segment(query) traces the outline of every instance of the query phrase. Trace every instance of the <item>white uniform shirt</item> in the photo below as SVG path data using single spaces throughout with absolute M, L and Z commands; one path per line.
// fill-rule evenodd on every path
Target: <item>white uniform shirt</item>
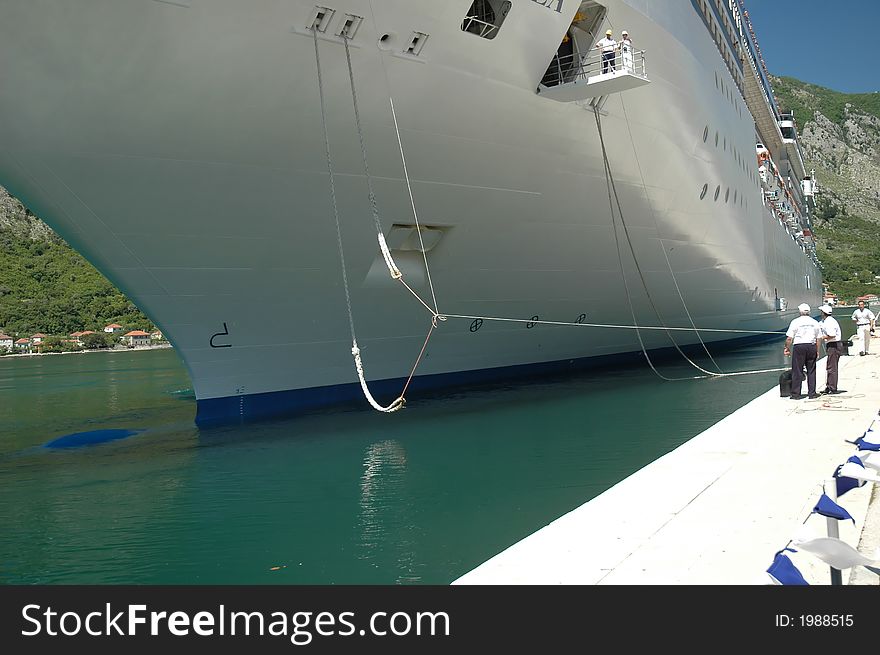
M 603 53 L 609 53 L 614 51 L 618 43 L 612 38 L 605 37 L 597 42 L 597 47 L 601 48 Z
M 630 53 L 632 50 L 632 42 L 630 38 L 626 37 L 621 40 L 620 44 L 622 52 L 626 53 Z
M 828 316 L 820 323 L 820 327 L 824 336 L 829 336 L 834 337 L 825 343 L 833 343 L 841 340 L 841 329 L 838 322 L 832 316 Z
M 865 310 L 857 309 L 853 312 L 852 317 L 857 322 L 857 326 L 869 325 L 871 321 L 875 321 L 875 316 L 868 308 L 863 309 Z
M 800 316 L 792 320 L 786 334 L 787 337 L 792 338 L 792 345 L 805 344 L 814 344 L 821 335 L 821 328 L 818 322 L 810 316 Z

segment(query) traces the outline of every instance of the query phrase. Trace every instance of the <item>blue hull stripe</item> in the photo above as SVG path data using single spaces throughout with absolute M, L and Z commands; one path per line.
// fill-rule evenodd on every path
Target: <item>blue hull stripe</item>
M 309 411 L 336 406 L 368 407 L 358 382 L 336 385 L 198 400 L 196 422 L 199 426 L 206 426 L 301 414 Z M 413 379 L 407 394 L 411 398 L 420 392 L 433 391 L 464 385 L 475 385 L 500 381 L 519 380 L 566 372 L 632 364 L 643 361 L 642 351 L 597 356 L 421 376 Z M 380 403 L 387 404 L 394 400 L 403 388 L 405 378 L 369 381 L 370 390 Z M 775 337 L 759 335 L 710 344 L 716 352 L 750 343 L 765 341 Z M 673 347 L 649 351 L 659 361 L 681 357 Z M 703 353 L 701 346 L 688 346 L 681 349 L 696 354 Z

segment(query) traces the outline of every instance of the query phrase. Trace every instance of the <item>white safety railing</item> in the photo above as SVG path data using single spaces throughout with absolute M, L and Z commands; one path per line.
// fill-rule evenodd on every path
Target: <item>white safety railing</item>
M 601 75 L 619 74 L 626 73 L 647 79 L 646 68 L 645 51 L 623 51 L 616 49 L 611 52 L 603 52 L 596 50 L 592 50 L 587 53 L 577 53 L 563 56 L 555 55 L 541 83 L 547 87 L 584 80 Z

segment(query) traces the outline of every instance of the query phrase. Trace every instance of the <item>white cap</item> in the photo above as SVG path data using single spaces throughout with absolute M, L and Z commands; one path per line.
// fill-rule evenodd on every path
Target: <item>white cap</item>
M 820 311 L 826 314 L 831 315 L 833 310 L 830 306 L 826 305 L 823 305 L 819 307 Z
M 628 35 L 628 32 L 625 30 L 623 30 L 622 33 L 622 35 Z
M 810 311 L 810 307 L 807 303 L 803 303 L 798 306 L 798 310 L 802 313 L 809 313 Z

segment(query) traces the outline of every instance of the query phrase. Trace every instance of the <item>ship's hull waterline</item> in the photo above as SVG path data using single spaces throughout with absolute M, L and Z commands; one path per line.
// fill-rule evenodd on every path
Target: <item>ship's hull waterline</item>
M 613 221 L 595 115 L 585 102 L 560 103 L 534 92 L 575 11 L 516 1 L 496 39 L 488 40 L 460 30 L 471 0 L 339 1 L 332 8 L 364 18 L 350 46 L 369 166 L 384 231 L 408 283 L 432 306 L 433 302 L 421 253 L 411 248 L 413 216 L 388 97 L 393 97 L 420 224 L 439 230 L 426 257 L 440 313 L 631 326 L 630 297 L 640 325 L 696 326 L 732 330 L 782 330 L 793 313 L 777 310 L 777 297 L 816 305 L 821 298 L 820 273 L 783 226 L 768 213 L 754 175 L 754 122 L 738 96 L 734 103 L 717 91 L 713 77 L 729 75 L 690 3 L 608 2 L 608 21 L 629 31 L 649 56 L 649 85 L 608 98 L 601 120 L 609 161 L 632 246 L 649 290 L 642 285 L 619 218 Z M 13 0 L 0 9 L 0 57 L 4 62 L 0 92 L 0 181 L 109 277 L 161 327 L 188 365 L 203 420 L 253 416 L 336 402 L 358 390 L 324 146 L 313 37 L 306 28 L 316 5 L 301 1 L 157 0 Z M 377 246 L 342 42 L 328 30 L 318 41 L 336 193 L 354 324 L 369 380 L 379 382 L 408 377 L 430 326 L 431 314 L 389 275 Z M 451 319 L 439 323 L 417 371 L 425 380 L 444 384 L 489 371 L 505 374 L 640 350 L 635 330 L 486 321 Z M 639 331 L 647 349 L 671 347 L 670 335 L 662 331 Z M 418 57 L 401 51 L 414 31 L 430 34 Z M 706 343 L 744 337 L 743 333 L 703 332 Z M 672 333 L 680 345 L 698 343 L 696 333 Z M 380 385 L 390 401 L 399 390 L 397 382 Z

